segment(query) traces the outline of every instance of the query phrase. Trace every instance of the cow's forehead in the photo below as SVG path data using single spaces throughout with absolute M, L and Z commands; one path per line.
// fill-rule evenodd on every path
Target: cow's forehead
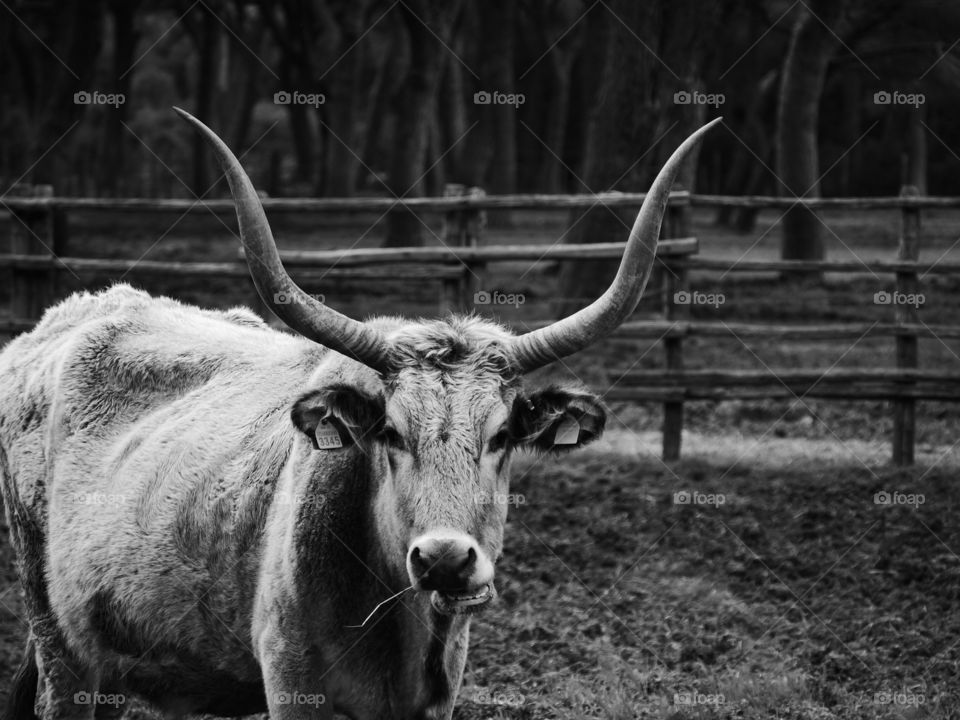
M 421 417 L 445 418 L 451 421 L 482 421 L 514 398 L 519 379 L 507 350 L 511 334 L 504 328 L 479 318 L 454 316 L 446 320 L 406 323 L 389 329 L 387 336 L 392 348 L 396 371 L 386 380 L 387 413 L 402 414 L 408 422 L 415 422 Z

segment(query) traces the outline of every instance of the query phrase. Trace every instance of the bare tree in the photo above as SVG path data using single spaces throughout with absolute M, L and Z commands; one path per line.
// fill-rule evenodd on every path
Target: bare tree
M 594 17 L 589 36 L 604 50 L 601 69 L 596 73 L 598 90 L 592 102 L 582 176 L 587 191 L 596 192 L 611 190 L 644 191 L 667 153 L 702 119 L 704 106 L 675 105 L 674 93 L 698 87 L 708 46 L 705 38 L 714 33 L 726 6 L 722 4 L 706 6 L 693 0 L 671 2 L 637 3 L 627 0 L 609 4 L 608 14 Z M 604 289 L 615 269 L 614 263 L 595 261 L 587 263 L 566 263 L 561 273 L 557 314 L 565 315 L 580 307 Z M 625 238 L 633 221 L 633 213 L 597 207 L 573 215 L 567 242 L 606 242 Z M 696 160 L 692 158 L 680 181 L 691 188 Z
M 846 0 L 812 0 L 809 5 L 801 3 L 796 9 L 797 14 L 782 73 L 778 109 L 776 145 L 777 173 L 781 184 L 780 193 L 803 198 L 820 198 L 820 183 L 819 146 L 817 129 L 820 103 L 828 66 L 840 42 L 841 22 L 847 4 Z M 799 205 L 788 210 L 782 218 L 782 259 L 822 259 L 824 255 L 822 224 L 815 211 Z
M 392 108 L 396 118 L 394 146 L 389 175 L 389 182 L 392 192 L 398 196 L 421 194 L 427 152 L 431 113 L 435 111 L 444 53 L 448 53 L 455 22 L 460 12 L 460 2 L 451 0 L 407 0 L 396 7 L 409 40 L 411 62 L 405 80 L 394 95 Z M 396 209 L 388 215 L 386 246 L 422 245 L 423 224 L 415 215 L 403 209 Z

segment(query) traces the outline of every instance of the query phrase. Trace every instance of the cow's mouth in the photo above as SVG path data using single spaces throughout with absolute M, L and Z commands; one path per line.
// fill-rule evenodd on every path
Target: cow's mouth
M 449 615 L 458 614 L 470 614 L 478 612 L 485 608 L 498 595 L 492 582 L 476 590 L 465 593 L 448 593 L 437 591 L 431 593 L 431 603 L 438 612 Z

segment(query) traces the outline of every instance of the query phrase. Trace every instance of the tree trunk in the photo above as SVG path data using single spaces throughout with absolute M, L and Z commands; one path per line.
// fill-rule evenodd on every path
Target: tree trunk
M 488 86 L 484 88 L 488 93 L 498 92 L 508 95 L 515 94 L 514 67 L 514 50 L 517 19 L 517 3 L 513 0 L 487 0 L 482 16 L 481 24 L 487 41 L 485 47 L 486 67 L 481 76 Z M 489 191 L 495 194 L 511 194 L 517 191 L 517 150 L 516 135 L 518 107 L 513 105 L 491 105 L 481 108 L 491 124 L 494 150 L 489 178 Z
M 844 3 L 837 0 L 823 0 L 812 4 L 812 12 L 804 5 L 794 25 L 782 75 L 778 109 L 777 132 L 777 172 L 780 182 L 780 195 L 808 198 L 820 197 L 818 141 L 818 123 L 819 106 L 827 68 L 839 42 L 836 34 L 838 22 Z M 818 260 L 824 257 L 822 224 L 815 211 L 796 205 L 783 215 L 781 255 L 784 260 Z
M 200 9 L 200 26 L 196 40 L 199 58 L 197 68 L 195 113 L 197 117 L 210 121 L 214 100 L 219 21 L 205 4 Z M 209 190 L 210 177 L 207 164 L 206 142 L 200 133 L 193 133 L 193 161 L 192 190 L 196 196 L 201 197 Z
M 394 146 L 389 182 L 393 193 L 398 197 L 422 195 L 423 179 L 428 143 L 430 116 L 434 109 L 441 68 L 441 54 L 447 52 L 453 25 L 460 3 L 451 1 L 435 4 L 422 0 L 400 4 L 399 9 L 409 38 L 411 59 L 406 81 L 394 97 L 393 106 L 397 120 L 395 127 Z M 396 247 L 423 244 L 423 222 L 414 214 L 404 209 L 395 209 L 388 214 L 385 247 Z
M 263 52 L 266 34 L 264 25 L 259 19 L 259 14 L 253 17 L 252 26 L 248 32 L 243 32 L 247 26 L 245 15 L 246 7 L 242 0 L 235 0 L 237 23 L 237 31 L 243 39 L 242 43 L 238 41 L 233 44 L 233 54 L 239 57 L 241 61 L 234 63 L 241 68 L 242 78 L 233 78 L 241 85 L 241 98 L 236 110 L 231 135 L 231 148 L 245 148 L 252 123 L 254 108 L 259 98 L 260 76 L 262 69 L 260 57 Z M 251 6 L 251 12 L 257 11 L 257 6 Z
M 638 190 L 637 178 L 649 179 L 651 162 L 647 159 L 639 169 L 630 167 L 649 147 L 653 134 L 649 119 L 654 117 L 650 95 L 652 91 L 650 60 L 630 29 L 639 29 L 643 38 L 651 29 L 652 19 L 641 4 L 625 1 L 611 5 L 611 11 L 619 20 L 612 17 L 604 18 L 602 34 L 595 41 L 605 50 L 601 66 L 595 76 L 600 78 L 596 98 L 590 113 L 582 179 L 575 187 L 576 192 L 600 192 L 608 190 Z M 616 261 L 587 261 L 562 264 L 556 314 L 564 317 L 588 304 L 608 285 L 617 265 Z M 587 210 L 572 213 L 571 229 L 567 234 L 567 242 L 609 242 L 624 238 L 632 221 L 627 211 L 595 207 Z
M 908 134 L 907 173 L 906 184 L 916 187 L 921 195 L 927 195 L 927 165 L 928 161 L 926 129 L 924 126 L 927 104 L 922 104 L 915 108 L 908 108 Z
M 468 176 L 464 164 L 465 148 L 470 146 L 471 139 L 463 136 L 469 127 L 464 99 L 467 94 L 464 81 L 464 69 L 460 62 L 450 59 L 445 64 L 438 100 L 440 142 L 443 150 L 449 150 L 446 157 L 448 170 L 447 177 L 453 182 L 474 185 L 479 183 Z M 458 42 L 453 51 L 460 57 L 464 56 L 463 42 Z
M 4 38 L 11 40 L 3 56 L 9 67 L 4 79 L 15 78 L 20 81 L 12 89 L 5 85 L 2 92 L 11 91 L 26 110 L 22 135 L 7 139 L 16 167 L 30 168 L 19 182 L 39 184 L 53 184 L 57 191 L 66 178 L 80 176 L 92 179 L 96 174 L 89 171 L 89 163 L 73 149 L 70 136 L 64 137 L 89 108 L 74 103 L 74 93 L 81 90 L 92 90 L 97 68 L 96 60 L 103 46 L 103 2 L 96 0 L 87 3 L 71 0 L 45 10 L 46 6 L 18 5 L 16 12 L 22 23 L 10 19 L 2 24 Z M 38 34 L 50 51 L 37 52 Z M 58 140 L 57 152 L 49 152 Z
M 324 81 L 330 83 L 329 92 L 331 96 L 324 108 L 332 130 L 338 136 L 330 139 L 323 157 L 324 171 L 323 193 L 339 197 L 351 196 L 356 192 L 366 159 L 371 126 L 377 101 L 388 65 L 392 60 L 387 40 L 376 31 L 367 32 L 372 21 L 369 2 L 344 6 L 342 23 L 342 46 L 351 48 L 350 53 L 338 63 L 335 70 L 324 76 Z M 382 10 L 375 3 L 372 9 L 378 14 Z
M 116 196 L 120 188 L 127 186 L 125 149 L 130 138 L 129 133 L 124 126 L 128 119 L 131 96 L 131 82 L 134 74 L 125 72 L 135 62 L 134 54 L 139 37 L 134 22 L 139 3 L 121 0 L 113 0 L 108 8 L 113 16 L 113 43 L 114 47 L 113 64 L 117 85 L 110 91 L 125 95 L 126 101 L 107 114 L 104 126 L 105 140 L 103 146 L 102 163 L 99 167 L 101 188 L 110 195 Z
M 612 3 L 601 34 L 588 33 L 590 40 L 606 50 L 602 68 L 594 77 L 599 77 L 599 88 L 592 104 L 582 178 L 586 188 L 576 187 L 577 191 L 597 192 L 615 190 L 639 192 L 647 190 L 660 165 L 698 121 L 703 107 L 693 109 L 672 102 L 679 85 L 692 88 L 707 51 L 706 35 L 716 31 L 717 8 L 705 11 L 693 0 L 678 0 L 666 11 L 651 4 L 622 0 Z M 556 313 L 565 316 L 591 302 L 608 287 L 618 264 L 613 261 L 565 263 L 561 272 Z M 637 212 L 596 207 L 573 217 L 566 242 L 609 242 L 627 238 Z M 679 180 L 693 186 L 693 162 L 680 175 Z M 681 71 L 682 79 L 672 74 Z M 655 47 L 656 57 L 648 50 Z
M 565 170 L 561 161 L 565 155 L 568 121 L 568 114 L 570 109 L 571 75 L 574 56 L 571 52 L 564 54 L 558 48 L 543 60 L 548 64 L 550 75 L 550 91 L 547 99 L 549 107 L 546 113 L 543 140 L 549 150 L 541 148 L 540 158 L 535 185 L 538 192 L 553 193 L 564 193 L 564 184 Z

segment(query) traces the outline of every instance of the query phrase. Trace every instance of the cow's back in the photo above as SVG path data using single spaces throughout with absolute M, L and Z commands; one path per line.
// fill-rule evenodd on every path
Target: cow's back
M 0 356 L 0 437 L 9 515 L 34 523 L 47 536 L 46 573 L 51 604 L 73 650 L 122 674 L 149 694 L 162 695 L 188 680 L 172 670 L 186 667 L 190 682 L 219 683 L 229 676 L 259 681 L 259 672 L 249 652 L 249 613 L 259 557 L 259 541 L 277 478 L 287 458 L 293 439 L 289 410 L 324 350 L 297 337 L 271 331 L 251 313 L 203 311 L 120 286 L 97 295 L 77 294 L 49 311 L 34 331 L 13 341 Z

